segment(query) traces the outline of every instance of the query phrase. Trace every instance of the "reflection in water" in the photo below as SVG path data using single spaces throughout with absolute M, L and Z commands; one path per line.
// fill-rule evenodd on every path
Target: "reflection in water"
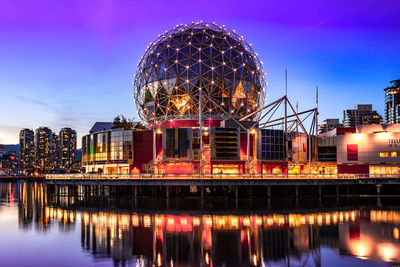
M 349 255 L 364 260 L 368 260 L 400 263 L 399 231 L 400 219 L 399 210 L 366 209 L 331 209 L 327 211 L 298 213 L 275 213 L 228 212 L 186 211 L 182 213 L 178 211 L 159 211 L 150 209 L 138 211 L 132 210 L 105 211 L 86 204 L 88 196 L 71 197 L 68 188 L 61 188 L 56 195 L 53 187 L 37 183 L 27 184 L 0 183 L 0 198 L 2 202 L 13 203 L 18 201 L 18 220 L 20 228 L 25 231 L 33 226 L 36 231 L 45 231 L 53 224 L 59 225 L 62 231 L 80 231 L 81 248 L 98 260 L 112 259 L 115 265 L 154 266 L 265 266 L 273 264 L 292 266 L 305 265 L 317 266 L 324 265 L 322 261 L 321 248 L 331 248 L 343 255 Z

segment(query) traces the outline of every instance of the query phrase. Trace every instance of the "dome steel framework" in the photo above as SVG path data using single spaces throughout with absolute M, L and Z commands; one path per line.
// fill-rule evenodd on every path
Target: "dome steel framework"
M 179 25 L 175 28 L 159 36 L 146 50 L 144 56 L 140 59 L 134 82 L 134 96 L 140 118 L 148 123 L 155 123 L 164 121 L 168 119 L 196 119 L 199 115 L 199 107 L 200 95 L 202 95 L 202 115 L 204 119 L 228 119 L 229 115 L 235 118 L 242 118 L 246 116 L 252 120 L 259 118 L 260 113 L 256 111 L 265 103 L 265 74 L 262 69 L 262 63 L 248 43 L 234 31 L 230 31 L 224 26 L 219 26 L 214 23 L 197 22 L 191 24 Z

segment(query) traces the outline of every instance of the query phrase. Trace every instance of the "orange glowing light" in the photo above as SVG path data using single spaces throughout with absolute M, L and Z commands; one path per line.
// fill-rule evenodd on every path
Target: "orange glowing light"
M 250 226 L 250 219 L 248 217 L 244 217 L 246 218 L 243 218 L 243 225 L 247 227 Z
M 193 225 L 195 226 L 199 226 L 200 224 L 200 219 L 198 218 L 193 218 Z
M 384 261 L 389 262 L 393 260 L 397 255 L 397 253 L 396 249 L 393 244 L 389 243 L 384 243 L 379 245 L 378 250 L 379 255 L 381 256 Z
M 395 239 L 399 239 L 399 230 L 397 227 L 393 229 L 393 235 Z
M 352 134 L 353 138 L 357 140 L 359 140 L 363 138 L 364 136 L 364 134 L 358 133 L 354 133 L 356 134 Z
M 254 266 L 257 266 L 257 257 L 254 253 L 252 257 L 252 262 Z
M 205 254 L 205 261 L 207 265 L 210 263 L 209 255 L 207 251 Z
M 139 216 L 137 215 L 133 215 L 132 218 L 132 223 L 133 227 L 138 227 L 139 225 Z

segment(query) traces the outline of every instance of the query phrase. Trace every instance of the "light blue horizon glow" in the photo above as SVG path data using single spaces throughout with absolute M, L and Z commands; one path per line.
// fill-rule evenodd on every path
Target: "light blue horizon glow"
M 159 34 L 174 27 L 178 24 L 201 20 L 226 25 L 229 29 L 234 29 L 250 43 L 263 61 L 268 83 L 267 92 L 267 102 L 271 102 L 284 95 L 284 70 L 288 69 L 288 95 L 293 104 L 299 102 L 299 110 L 313 108 L 315 104 L 315 87 L 319 86 L 319 121 L 329 118 L 342 118 L 344 109 L 349 109 L 358 104 L 371 104 L 383 117 L 384 105 L 384 88 L 389 86 L 389 81 L 400 78 L 400 22 L 397 15 L 400 5 L 397 1 L 320 1 L 245 1 L 209 1 L 194 2 L 186 1 L 119 1 L 104 0 L 93 2 L 88 0 L 54 1 L 6 1 L 0 2 L 0 143 L 7 144 L 18 143 L 18 134 L 21 128 L 35 129 L 41 126 L 47 126 L 57 133 L 63 127 L 70 127 L 77 130 L 79 141 L 96 121 L 112 121 L 113 117 L 121 114 L 139 121 L 132 94 L 132 84 L 137 63 L 150 42 L 154 41 Z

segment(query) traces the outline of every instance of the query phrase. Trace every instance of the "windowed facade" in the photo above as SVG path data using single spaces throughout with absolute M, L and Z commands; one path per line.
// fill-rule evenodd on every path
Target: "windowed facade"
M 60 167 L 64 169 L 71 169 L 77 162 L 77 136 L 76 131 L 70 128 L 62 128 L 59 133 L 60 153 Z
M 400 123 L 400 80 L 393 80 L 395 81 L 391 81 L 391 86 L 384 89 L 385 93 L 385 123 L 387 124 Z
M 285 147 L 284 134 L 282 130 L 265 129 L 261 129 L 260 132 L 260 158 L 264 160 L 285 160 Z
M 377 177 L 381 176 L 383 177 L 392 176 L 397 177 L 397 176 L 399 173 L 399 167 L 397 166 L 379 166 L 371 165 L 369 168 L 370 177 Z
M 114 129 L 100 132 L 96 132 L 82 137 L 82 165 L 84 166 L 108 164 L 107 170 L 109 170 L 111 174 L 120 170 L 120 166 L 111 166 L 111 164 L 127 164 L 133 162 L 133 134 L 134 130 Z M 103 166 L 101 170 L 103 171 L 107 168 Z

